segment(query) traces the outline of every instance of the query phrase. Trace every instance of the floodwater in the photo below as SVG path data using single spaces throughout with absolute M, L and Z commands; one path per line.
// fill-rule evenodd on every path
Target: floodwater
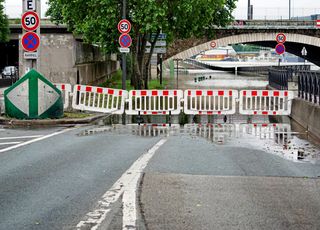
M 229 72 L 221 71 L 213 71 L 209 70 L 206 72 L 203 70 L 190 70 L 190 74 L 184 71 L 179 71 L 177 79 L 177 75 L 176 71 L 174 77 L 170 77 L 168 71 L 165 76 L 168 80 L 170 88 L 179 89 L 210 89 L 247 89 L 265 89 L 268 84 L 268 76 L 258 76 L 254 74 L 234 74 Z

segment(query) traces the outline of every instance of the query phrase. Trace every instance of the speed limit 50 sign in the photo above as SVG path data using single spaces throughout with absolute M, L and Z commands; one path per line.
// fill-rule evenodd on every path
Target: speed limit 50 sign
M 24 30 L 28 31 L 32 31 L 36 30 L 39 26 L 40 21 L 39 17 L 37 13 L 32 11 L 28 11 L 24 13 L 22 17 L 22 26 Z
M 128 34 L 131 30 L 131 24 L 128 20 L 124 19 L 122 20 L 118 23 L 118 29 L 120 33 L 123 33 Z

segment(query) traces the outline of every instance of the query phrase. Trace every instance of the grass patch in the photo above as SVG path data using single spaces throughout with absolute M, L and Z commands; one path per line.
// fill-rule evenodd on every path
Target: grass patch
M 64 117 L 62 118 L 73 119 L 77 119 L 86 118 L 92 116 L 92 114 L 80 112 L 64 112 Z
M 118 89 L 122 89 L 122 72 L 123 71 L 119 70 L 115 73 L 108 79 L 103 83 L 99 86 L 104 87 Z M 154 79 L 148 82 L 149 89 L 165 89 L 168 84 L 169 83 L 165 80 L 163 80 L 163 83 L 164 84 L 160 85 L 160 81 L 156 79 Z M 126 80 L 126 88 L 128 91 L 133 90 L 134 90 L 134 87 L 130 85 L 131 81 L 130 80 Z

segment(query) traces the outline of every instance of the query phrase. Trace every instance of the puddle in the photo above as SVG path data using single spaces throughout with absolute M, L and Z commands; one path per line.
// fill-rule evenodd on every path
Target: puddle
M 168 125 L 170 124 L 144 124 L 140 125 L 136 124 L 121 125 L 117 124 L 110 126 L 103 126 L 86 130 L 77 136 L 83 136 L 96 135 L 105 133 L 109 133 L 125 135 L 132 135 L 139 136 L 144 138 L 163 137 L 182 135 L 186 135 L 194 137 L 204 138 L 214 144 L 244 147 L 249 147 L 253 149 L 261 150 L 296 162 L 309 162 L 317 164 L 320 163 L 320 149 L 308 141 L 300 138 L 301 133 L 292 131 L 290 124 L 268 123 L 244 124 L 246 123 L 225 123 L 215 124 L 210 123 L 206 124 L 186 124 L 183 126 L 176 124 Z

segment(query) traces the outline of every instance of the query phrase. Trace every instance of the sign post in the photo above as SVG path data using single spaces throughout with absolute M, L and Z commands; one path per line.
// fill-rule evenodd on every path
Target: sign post
M 39 71 L 40 67 L 40 40 L 41 42 L 40 35 L 40 24 L 41 4 L 41 0 L 23 0 L 23 13 L 21 23 L 23 30 L 21 40 L 22 52 L 22 56 L 21 60 L 22 64 L 22 74 L 26 73 L 32 69 L 35 69 Z

